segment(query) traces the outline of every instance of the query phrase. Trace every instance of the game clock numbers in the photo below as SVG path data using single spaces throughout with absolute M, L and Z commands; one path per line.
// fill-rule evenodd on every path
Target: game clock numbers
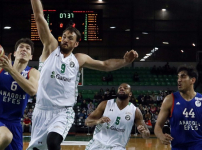
M 55 37 L 56 38 L 60 41 L 61 41 L 62 32 L 64 31 L 67 26 L 72 26 L 78 29 L 81 33 L 82 37 L 81 36 L 81 41 L 101 41 L 103 40 L 102 33 L 102 10 L 87 10 L 69 11 L 71 10 L 66 11 L 48 10 L 44 10 L 44 16 L 49 26 L 50 30 Z M 36 23 L 34 19 L 34 15 L 32 13 L 31 16 L 31 40 L 34 41 L 40 41 L 37 30 Z

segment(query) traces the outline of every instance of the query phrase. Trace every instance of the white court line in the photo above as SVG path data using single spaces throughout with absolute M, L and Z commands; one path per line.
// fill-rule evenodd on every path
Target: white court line
M 88 145 L 89 142 L 87 141 L 64 141 L 60 144 L 63 145 Z

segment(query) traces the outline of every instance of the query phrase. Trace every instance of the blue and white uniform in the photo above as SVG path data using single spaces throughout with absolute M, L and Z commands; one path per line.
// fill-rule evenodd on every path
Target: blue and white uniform
M 23 117 L 24 111 L 28 101 L 29 97 L 29 96 L 17 83 L 12 77 L 9 73 L 2 69 L 1 71 L 0 69 L 0 126 L 5 126 L 11 131 L 13 135 L 13 139 L 11 143 L 6 149 L 7 150 L 22 150 L 23 148 L 22 130 L 22 126 L 20 122 L 22 117 Z M 27 80 L 29 77 L 29 73 L 31 68 L 28 65 L 21 73 L 21 75 L 25 77 Z
M 174 139 L 171 143 L 172 146 L 172 150 L 197 150 L 202 149 L 202 95 L 198 93 L 196 95 L 191 101 L 187 101 L 183 99 L 179 92 L 175 92 L 174 94 L 173 92 L 173 100 L 172 113 L 170 117 L 171 135 Z

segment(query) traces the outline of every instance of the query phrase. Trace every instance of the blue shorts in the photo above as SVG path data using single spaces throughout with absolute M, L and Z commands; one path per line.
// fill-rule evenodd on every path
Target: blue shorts
M 188 147 L 174 148 L 171 149 L 173 150 L 202 150 L 202 142 L 197 142 L 195 145 Z
M 16 123 L 2 122 L 0 120 L 0 127 L 3 126 L 7 127 L 13 135 L 13 137 L 12 141 L 5 150 L 22 150 L 23 148 L 23 144 L 22 129 L 22 125 L 20 123 Z

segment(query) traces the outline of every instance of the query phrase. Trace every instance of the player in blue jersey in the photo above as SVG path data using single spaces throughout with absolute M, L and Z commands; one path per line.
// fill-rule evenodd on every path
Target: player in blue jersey
M 32 55 L 34 51 L 33 43 L 30 39 L 26 38 L 22 38 L 16 42 L 14 54 L 15 59 L 13 63 L 11 61 L 11 52 L 8 56 L 4 55 L 0 57 L 0 150 L 22 150 L 23 148 L 22 130 L 22 126 L 20 122 L 23 116 L 24 110 L 27 104 L 29 96 L 33 96 L 36 94 L 38 86 L 38 80 L 40 75 L 38 70 L 37 70 L 28 66 L 27 67 L 29 60 L 32 60 Z
M 187 66 L 180 66 L 177 71 L 178 75 L 178 91 L 166 96 L 161 107 L 161 110 L 158 117 L 155 127 L 155 135 L 160 139 L 162 143 L 166 145 L 171 143 L 172 150 L 202 150 L 202 107 L 201 103 L 202 101 L 202 95 L 194 91 L 194 83 L 197 81 L 198 75 L 197 71 L 193 67 Z M 169 118 L 170 122 L 171 134 L 166 134 L 168 133 L 163 134 L 162 129 L 165 122 Z

